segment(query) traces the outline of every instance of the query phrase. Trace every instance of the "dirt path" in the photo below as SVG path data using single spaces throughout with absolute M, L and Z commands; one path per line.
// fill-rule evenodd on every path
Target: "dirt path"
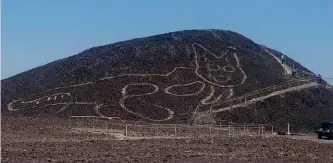
M 291 74 L 292 72 L 291 68 L 284 64 L 283 64 L 281 60 L 265 48 L 262 48 L 263 50 L 269 54 L 274 58 L 276 59 L 276 60 L 281 66 L 285 71 L 287 74 Z
M 282 90 L 276 91 L 271 91 L 273 92 L 267 95 L 263 96 L 262 96 L 248 100 L 249 101 L 244 102 L 234 105 L 222 108 L 216 109 L 217 110 L 212 110 L 213 113 L 216 113 L 230 110 L 231 108 L 242 107 L 247 106 L 254 103 L 258 101 L 264 100 L 271 97 L 276 96 L 281 94 L 290 92 L 294 91 L 298 91 L 302 89 L 306 89 L 312 87 L 318 86 L 318 84 L 314 82 L 310 83 L 309 83 L 297 86 L 287 88 Z M 210 111 L 206 111 L 204 112 L 208 112 Z

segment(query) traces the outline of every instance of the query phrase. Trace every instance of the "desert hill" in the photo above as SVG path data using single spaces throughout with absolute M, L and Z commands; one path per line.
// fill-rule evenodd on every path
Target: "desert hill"
M 279 117 L 281 106 L 297 120 L 292 121 L 294 126 L 315 125 L 322 120 L 333 119 L 333 98 L 328 98 L 324 100 L 320 97 L 332 97 L 332 93 L 323 86 L 314 83 L 311 71 L 289 57 L 286 57 L 287 62 L 284 66 L 279 59 L 282 53 L 254 42 L 238 33 L 230 31 L 210 29 L 211 30 L 189 30 L 174 32 L 130 40 L 92 48 L 70 57 L 55 61 L 2 80 L 2 115 L 29 116 L 60 116 L 81 115 L 114 116 L 129 120 L 141 120 L 156 123 L 193 123 L 200 113 L 210 111 L 215 122 L 223 120 L 244 123 L 251 123 L 262 122 L 276 124 L 286 123 L 285 117 Z M 252 102 L 252 104 L 241 106 L 237 105 L 264 96 L 268 96 L 260 102 Z M 264 93 L 255 91 L 275 86 L 284 85 L 289 85 L 285 88 L 279 87 L 269 89 Z M 231 109 L 227 114 L 220 109 L 236 105 L 237 110 Z M 248 94 L 254 95 L 243 101 L 233 100 Z M 292 67 L 297 70 L 297 75 L 292 77 L 289 75 Z M 296 91 L 288 90 L 289 86 L 300 88 Z M 314 118 L 309 118 L 311 113 L 316 113 Z M 258 109 L 261 113 L 254 113 L 253 109 Z M 269 95 L 280 90 L 279 94 Z M 279 98 L 280 94 L 286 98 Z M 309 106 L 309 99 L 313 105 Z

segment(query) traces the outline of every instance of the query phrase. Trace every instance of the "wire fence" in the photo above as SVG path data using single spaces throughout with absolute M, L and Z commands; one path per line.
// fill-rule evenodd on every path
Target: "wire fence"
M 222 125 L 197 125 L 173 124 L 151 124 L 147 125 L 133 124 L 127 123 L 123 121 L 117 117 L 105 117 L 83 116 L 70 116 L 70 122 L 71 128 L 104 131 L 102 132 L 111 134 L 113 133 L 122 134 L 128 137 L 190 137 L 194 138 L 215 137 L 233 136 L 240 135 L 256 135 L 273 134 L 273 126 L 268 124 L 260 124 L 256 125 L 252 124 L 234 125 L 236 124 Z

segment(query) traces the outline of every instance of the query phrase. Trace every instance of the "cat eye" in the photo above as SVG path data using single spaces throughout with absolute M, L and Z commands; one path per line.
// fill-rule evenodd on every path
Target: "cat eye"
M 225 66 L 221 69 L 223 69 L 223 71 L 228 72 L 235 72 L 235 68 L 232 66 Z
M 208 70 L 212 71 L 216 71 L 220 69 L 220 67 L 214 64 L 208 64 Z
M 207 62 L 207 58 L 205 57 L 199 57 L 198 61 L 201 62 Z

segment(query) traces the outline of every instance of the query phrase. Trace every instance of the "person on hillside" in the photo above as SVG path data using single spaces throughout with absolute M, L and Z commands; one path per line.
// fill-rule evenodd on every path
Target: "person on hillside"
M 317 79 L 317 74 L 313 74 L 312 73 L 311 78 L 315 80 L 315 82 L 319 81 Z
M 292 71 L 292 76 L 295 77 L 296 77 L 296 71 L 294 67 L 294 65 Z
M 321 77 L 321 74 L 318 74 L 318 82 L 320 85 L 322 81 Z
M 284 53 L 281 57 L 281 61 L 283 65 L 285 61 L 285 56 Z

